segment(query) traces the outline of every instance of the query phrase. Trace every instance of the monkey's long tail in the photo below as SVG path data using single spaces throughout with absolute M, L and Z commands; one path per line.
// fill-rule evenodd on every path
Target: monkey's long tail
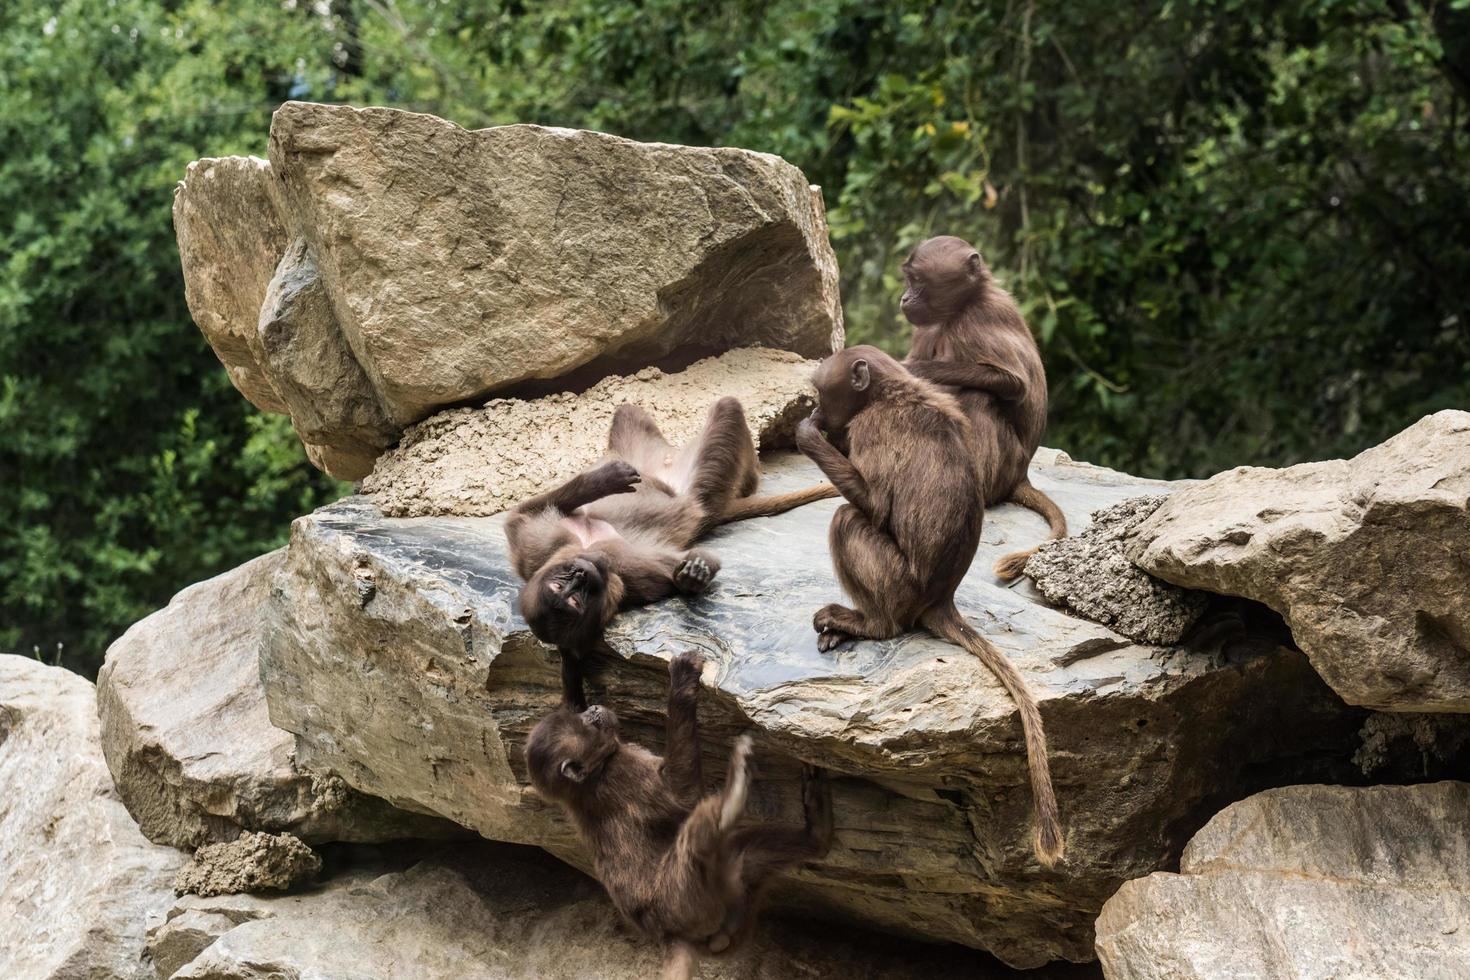
M 837 489 L 830 483 L 823 483 L 815 486 L 779 494 L 744 497 L 732 500 L 720 516 L 719 523 L 723 524 L 751 518 L 777 515 L 806 504 L 839 496 Z
M 1044 866 L 1051 867 L 1063 856 L 1064 844 L 1058 809 L 1050 775 L 1045 731 L 1037 704 L 1019 672 L 1006 656 L 971 628 L 952 603 L 929 610 L 922 619 L 923 625 L 933 632 L 973 654 L 997 677 L 1017 705 L 1026 745 L 1030 778 L 1036 809 L 1036 824 L 1033 845 L 1038 858 Z
M 1067 525 L 1065 515 L 1054 501 L 1027 481 L 1023 481 L 1010 496 L 1010 501 L 1037 512 L 1048 521 L 1049 529 L 1047 540 L 1054 540 L 1067 535 Z M 1021 576 L 1028 560 L 1039 548 L 1035 547 L 1007 554 L 996 560 L 993 567 L 994 574 L 1002 580 L 1009 581 Z

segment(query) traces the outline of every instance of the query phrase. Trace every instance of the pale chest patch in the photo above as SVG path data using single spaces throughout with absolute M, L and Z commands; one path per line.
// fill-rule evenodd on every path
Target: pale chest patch
M 575 535 L 584 549 L 597 542 L 617 539 L 622 537 L 610 523 L 590 516 L 585 513 L 578 513 L 561 519 L 560 523 Z

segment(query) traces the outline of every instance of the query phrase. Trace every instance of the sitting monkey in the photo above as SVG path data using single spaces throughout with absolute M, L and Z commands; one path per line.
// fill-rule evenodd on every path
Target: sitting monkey
M 858 346 L 824 359 L 813 379 L 819 395 L 818 409 L 797 428 L 797 444 L 822 470 L 848 501 L 836 511 L 829 529 L 829 548 L 836 575 L 856 608 L 831 603 L 813 616 L 819 649 L 826 652 L 854 638 L 886 639 L 919 624 L 973 654 L 995 675 L 1016 702 L 1024 733 L 1036 812 L 1035 853 L 1048 866 L 1061 857 L 1063 841 L 1049 769 L 1045 735 L 1038 707 L 1013 663 L 964 621 L 953 598 L 977 551 L 984 515 L 985 466 L 993 465 L 997 422 L 982 416 L 973 428 L 953 396 L 906 371 L 903 365 L 873 346 Z M 849 453 L 843 454 L 822 433 L 822 429 L 845 439 Z
M 530 780 L 541 795 L 562 805 L 572 817 L 593 858 L 595 874 L 622 916 L 635 928 L 666 946 L 665 980 L 686 980 L 693 975 L 696 956 L 735 949 L 753 930 L 758 903 L 768 883 L 778 873 L 828 852 L 832 835 L 830 788 L 814 769 L 803 773 L 806 827 L 735 827 L 744 807 L 749 785 L 750 738 L 744 734 L 736 740 L 723 791 L 703 796 L 697 717 L 697 699 L 702 658 L 686 651 L 671 661 L 665 757 L 620 740 L 616 715 L 599 705 L 578 713 L 565 703 L 537 724 L 527 742 L 526 757 Z
M 691 594 L 705 591 L 721 566 L 714 554 L 691 546 L 715 526 L 735 520 L 777 514 L 803 504 L 837 495 L 829 484 L 772 496 L 751 498 L 760 478 L 754 444 L 739 400 L 724 396 L 711 407 L 699 438 L 679 451 L 669 445 L 646 412 L 630 403 L 618 407 L 610 427 L 607 460 L 555 489 L 521 503 L 510 512 L 505 528 L 515 569 L 526 583 L 520 594 L 521 611 L 535 636 L 561 649 L 564 693 L 573 707 L 586 708 L 582 679 L 582 659 L 599 646 L 605 624 L 621 609 L 652 602 L 677 592 Z

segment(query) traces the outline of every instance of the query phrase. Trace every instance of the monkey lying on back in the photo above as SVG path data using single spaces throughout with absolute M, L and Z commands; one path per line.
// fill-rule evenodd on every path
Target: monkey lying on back
M 813 616 L 820 650 L 827 651 L 852 638 L 885 639 L 919 624 L 978 657 L 998 678 L 1016 702 L 1025 738 L 1036 813 L 1035 851 L 1044 864 L 1051 865 L 1062 855 L 1063 843 L 1040 713 L 1019 672 L 1003 654 L 969 627 L 955 607 L 954 595 L 977 551 L 984 515 L 983 470 L 995 453 L 997 423 L 984 418 L 975 432 L 953 397 L 907 372 L 901 364 L 874 347 L 860 345 L 824 359 L 813 378 L 820 400 L 816 411 L 797 428 L 797 443 L 846 498 L 829 525 L 829 546 L 835 573 L 857 608 L 828 604 Z M 821 429 L 846 438 L 851 456 L 844 456 L 822 435 Z
M 955 389 L 960 406 L 979 432 L 986 417 L 1002 423 L 994 428 L 994 451 L 983 450 L 984 499 L 988 507 L 1010 500 L 1041 514 L 1049 524 L 1048 540 L 1063 537 L 1068 532 L 1065 517 L 1055 502 L 1028 482 L 1027 470 L 1045 429 L 1048 399 L 1045 373 L 1037 345 L 1013 298 L 996 283 L 978 251 L 960 237 L 940 236 L 919 244 L 902 266 L 906 288 L 899 305 L 915 329 L 905 366 L 914 375 Z M 1006 580 L 1020 575 L 1034 548 L 1001 556 L 994 565 L 994 574 Z
M 578 713 L 565 704 L 539 722 L 528 739 L 526 754 L 530 780 L 541 795 L 562 805 L 571 815 L 592 855 L 595 873 L 620 913 L 641 932 L 666 945 L 666 980 L 692 977 L 697 954 L 717 954 L 737 947 L 752 932 L 760 896 L 775 874 L 828 853 L 833 827 L 830 790 L 814 769 L 803 772 L 804 829 L 763 826 L 736 828 L 748 793 L 750 738 L 742 735 L 735 743 L 724 790 L 703 797 L 696 707 L 702 658 L 689 651 L 671 661 L 666 754 L 662 759 L 638 746 L 620 741 L 616 715 L 599 705 Z
M 619 609 L 646 604 L 679 592 L 689 594 L 705 591 L 721 566 L 713 553 L 691 547 L 713 527 L 730 521 L 777 514 L 808 502 L 837 496 L 830 484 L 752 499 L 760 477 L 753 441 L 739 400 L 724 396 L 711 407 L 699 438 L 679 451 L 671 448 L 645 410 L 625 403 L 616 411 L 609 431 L 607 460 L 553 490 L 521 503 L 510 512 L 505 528 L 515 569 L 526 583 L 520 594 L 521 611 L 535 636 L 561 650 L 564 693 L 573 706 L 584 708 L 582 660 L 600 644 L 604 626 Z

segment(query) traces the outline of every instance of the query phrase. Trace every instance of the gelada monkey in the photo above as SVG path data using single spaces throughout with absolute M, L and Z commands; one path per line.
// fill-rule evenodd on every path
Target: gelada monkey
M 846 498 L 829 525 L 829 546 L 836 575 L 856 608 L 830 603 L 814 615 L 820 650 L 827 651 L 852 638 L 888 639 L 917 624 L 972 653 L 995 674 L 1017 704 L 1025 739 L 1036 812 L 1035 850 L 1042 863 L 1052 865 L 1062 856 L 1063 841 L 1047 756 L 1046 739 L 1039 710 L 1021 675 L 1004 655 L 965 623 L 953 599 L 978 547 L 984 514 L 983 466 L 995 451 L 994 430 L 1003 424 L 986 418 L 975 432 L 953 396 L 908 373 L 901 364 L 873 346 L 859 346 L 834 354 L 822 362 L 813 379 L 820 399 L 816 412 L 797 427 L 797 443 Z M 845 435 L 850 454 L 845 456 L 821 433 L 824 428 L 836 438 Z
M 528 739 L 526 755 L 530 779 L 540 794 L 567 809 L 592 855 L 596 875 L 620 913 L 641 932 L 666 945 L 665 978 L 691 978 L 697 954 L 718 954 L 737 947 L 752 931 L 761 894 L 775 874 L 828 853 L 833 829 L 830 790 L 823 776 L 810 768 L 802 774 L 806 827 L 735 826 L 747 801 L 751 739 L 743 735 L 736 741 L 723 791 L 703 796 L 696 706 L 702 660 L 695 652 L 676 656 L 670 665 L 666 755 L 662 758 L 619 738 L 617 718 L 611 710 L 597 705 L 578 713 L 565 704 L 539 722 Z
M 714 554 L 692 546 L 714 526 L 736 520 L 778 514 L 802 504 L 838 495 L 829 484 L 771 496 L 751 497 L 759 481 L 758 461 L 742 407 L 737 399 L 725 396 L 711 406 L 703 430 L 694 442 L 678 451 L 669 446 L 646 411 L 627 403 L 617 408 L 610 428 L 607 459 L 561 486 L 521 503 L 511 511 L 505 526 L 514 567 L 525 583 L 520 595 L 521 610 L 535 636 L 561 649 L 564 693 L 573 706 L 586 707 L 582 671 L 584 657 L 600 646 L 604 626 L 619 609 L 650 603 L 677 592 L 691 594 L 706 590 L 721 566 Z
M 1012 296 L 996 283 L 978 251 L 959 237 L 939 236 L 917 245 L 903 266 L 905 289 L 900 306 L 915 330 L 905 365 L 912 374 L 956 390 L 961 408 L 979 430 L 982 415 L 1004 423 L 996 428 L 994 452 L 986 451 L 982 467 L 985 503 L 991 507 L 1010 500 L 1038 513 L 1048 521 L 1050 540 L 1067 534 L 1066 518 L 1055 502 L 1028 482 L 1028 467 L 1045 429 L 1048 399 L 1045 374 L 1038 348 Z M 995 575 L 1007 580 L 1018 577 L 1035 548 L 1004 555 L 994 564 Z

